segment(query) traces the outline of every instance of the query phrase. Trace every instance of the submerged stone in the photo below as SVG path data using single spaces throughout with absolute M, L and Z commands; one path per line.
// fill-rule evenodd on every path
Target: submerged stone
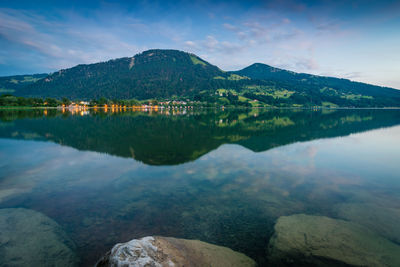
M 78 262 L 74 250 L 75 246 L 58 224 L 54 221 L 41 213 L 32 210 L 20 208 L 14 208 L 10 209 L 0 209 L 0 266 L 76 266 Z
M 283 216 L 279 218 L 275 226 L 275 235 L 270 239 L 269 248 L 269 257 L 272 264 L 277 265 L 285 265 L 302 266 L 306 265 L 319 266 L 336 266 L 340 265 L 367 266 L 400 266 L 400 246 L 395 244 L 364 227 L 354 223 L 322 216 L 314 216 L 300 214 L 289 216 Z
M 378 233 L 388 239 L 396 243 L 400 244 L 400 209 L 398 208 L 385 207 L 381 205 L 372 204 L 356 203 L 347 203 L 345 204 L 341 204 L 336 207 L 337 213 L 339 217 L 356 223 L 364 226 Z
M 139 239 L 134 239 L 125 243 L 116 244 L 96 265 L 97 267 L 110 266 L 125 266 L 134 267 L 147 266 L 151 267 L 190 266 L 211 266 L 216 267 L 233 266 L 257 266 L 253 260 L 241 253 L 236 252 L 228 248 L 214 245 L 196 240 L 177 239 L 168 237 L 150 236 Z

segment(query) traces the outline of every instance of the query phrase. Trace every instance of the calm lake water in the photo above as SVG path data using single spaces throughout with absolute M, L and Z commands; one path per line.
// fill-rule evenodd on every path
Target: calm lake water
M 71 113 L 52 110 L 0 110 L 0 208 L 23 208 L 39 212 L 57 222 L 76 246 L 75 252 L 82 266 L 92 265 L 116 243 L 151 235 L 158 235 L 200 240 L 228 247 L 252 257 L 262 266 L 268 263 L 267 247 L 276 221 L 280 216 L 304 213 L 348 220 L 365 226 L 394 243 L 400 244 L 400 110 L 260 110 L 184 110 L 171 112 L 96 111 Z M 8 244 L 0 241 L 0 254 Z

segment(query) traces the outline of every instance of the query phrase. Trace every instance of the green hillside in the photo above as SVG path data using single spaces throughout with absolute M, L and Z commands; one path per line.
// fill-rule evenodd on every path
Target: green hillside
M 194 55 L 174 50 L 149 50 L 129 58 L 122 58 L 94 64 L 84 65 L 79 65 L 69 69 L 61 70 L 50 75 L 44 79 L 18 92 L 19 95 L 28 96 L 64 97 L 73 98 L 88 99 L 104 97 L 109 98 L 127 99 L 131 98 L 146 99 L 159 97 L 166 98 L 174 96 L 192 96 L 199 92 L 205 88 L 209 88 L 214 76 L 223 75 L 222 71 L 216 67 L 202 60 Z
M 47 97 L 89 100 L 104 97 L 110 99 L 177 99 L 188 99 L 219 106 L 288 106 L 367 107 L 400 107 L 400 90 L 330 77 L 326 77 L 288 71 L 257 63 L 238 71 L 226 72 L 196 56 L 196 55 L 176 50 L 158 50 L 149 50 L 131 57 L 122 58 L 93 64 L 79 65 L 72 68 L 61 70 L 47 76 L 34 77 L 25 83 L 23 79 L 12 87 L 8 86 L 4 87 L 14 90 L 9 92 L 17 96 L 34 97 Z M 4 77 L 0 79 L 14 82 L 13 77 Z
M 18 75 L 12 76 L 0 77 L 0 94 L 13 94 L 20 89 L 26 87 L 26 86 L 36 82 L 41 79 L 47 76 L 49 74 L 34 74 L 32 75 Z
M 341 106 L 394 106 L 399 106 L 400 96 L 400 90 L 372 85 L 364 83 L 349 81 L 351 80 L 331 77 L 327 77 L 289 71 L 273 67 L 259 63 L 255 63 L 248 67 L 234 73 L 254 79 L 266 81 L 270 82 L 275 90 L 282 88 L 288 89 L 295 92 L 291 97 L 300 99 L 308 99 L 314 103 L 318 104 L 327 103 L 334 103 Z

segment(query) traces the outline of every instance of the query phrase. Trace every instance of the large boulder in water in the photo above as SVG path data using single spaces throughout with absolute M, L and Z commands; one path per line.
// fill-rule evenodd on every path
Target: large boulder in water
M 228 248 L 209 244 L 201 241 L 195 240 L 178 239 L 168 237 L 150 236 L 139 239 L 134 239 L 128 242 L 115 245 L 96 265 L 97 267 L 110 266 L 125 266 L 134 267 L 147 266 L 151 267 L 190 266 L 211 266 L 215 267 L 236 266 L 257 266 L 253 260 L 241 253 L 236 252 Z
M 305 266 L 344 266 L 348 265 L 357 266 L 400 266 L 400 246 L 395 244 L 364 227 L 351 222 L 320 216 L 314 216 L 299 214 L 290 216 L 283 216 L 279 218 L 275 226 L 275 231 L 274 236 L 270 239 L 269 250 L 270 261 L 274 265 Z
M 341 218 L 345 219 L 364 226 L 378 233 L 384 237 L 396 243 L 400 244 L 400 209 L 398 208 L 387 207 L 380 205 L 364 203 L 348 203 L 344 204 L 336 205 L 337 216 Z
M 59 225 L 55 221 L 40 213 L 32 210 L 20 208 L 14 208 L 10 209 L 0 209 L 0 266 L 74 266 L 78 263 L 77 258 L 74 252 L 74 244 L 66 235 Z

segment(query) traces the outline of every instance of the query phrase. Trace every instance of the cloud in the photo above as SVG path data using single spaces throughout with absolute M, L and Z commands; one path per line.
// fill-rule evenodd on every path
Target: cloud
M 186 47 L 193 48 L 197 48 L 197 44 L 194 42 L 189 40 L 184 43 Z
M 324 21 L 322 22 L 316 22 L 315 25 L 316 29 L 321 32 L 334 32 L 339 31 L 339 23 L 334 21 Z
M 272 27 L 269 27 L 261 25 L 259 22 L 255 22 L 253 21 L 251 22 L 246 22 L 242 25 L 245 27 L 245 32 L 246 32 L 248 37 L 259 39 L 262 39 L 267 41 L 271 38 L 269 38 L 269 34 L 271 31 Z
M 338 77 L 353 80 L 351 79 L 356 79 L 365 77 L 365 74 L 361 72 L 346 72 L 343 70 L 331 70 L 333 71 L 328 71 L 320 72 L 319 75 L 333 77 Z
M 247 20 L 239 25 L 234 25 L 226 23 L 223 24 L 223 27 L 228 30 L 235 33 L 237 38 L 240 40 L 252 40 L 252 42 L 266 43 L 270 42 L 287 41 L 295 38 L 299 36 L 302 32 L 301 30 L 294 27 L 290 27 L 291 20 L 287 18 L 283 18 L 279 19 L 269 20 L 265 21 Z
M 208 55 L 216 53 L 217 54 L 227 54 L 238 53 L 242 51 L 246 48 L 244 44 L 235 43 L 227 41 L 221 41 L 217 40 L 214 36 L 210 35 L 208 35 L 204 40 L 192 41 L 189 40 L 184 42 L 184 47 L 192 51 L 195 50 L 200 53 L 202 53 L 206 52 Z
M 318 64 L 314 58 L 297 58 L 295 61 L 295 65 L 294 69 L 307 70 L 317 70 L 319 69 L 319 65 Z
M 0 71 L 9 71 L 14 67 L 23 69 L 25 73 L 34 72 L 53 71 L 74 66 L 78 64 L 98 62 L 120 57 L 131 56 L 149 47 L 160 48 L 168 47 L 177 48 L 170 43 L 181 42 L 185 28 L 176 29 L 170 25 L 161 21 L 155 21 L 148 23 L 130 16 L 121 16 L 117 13 L 109 16 L 97 14 L 100 18 L 82 16 L 76 13 L 71 14 L 63 11 L 53 16 L 42 16 L 32 11 L 0 8 L 0 44 L 7 53 L 0 53 Z M 149 44 L 148 40 L 152 40 L 153 46 Z
M 304 57 L 288 55 L 282 55 L 281 57 L 277 57 L 273 58 L 269 64 L 276 67 L 284 69 L 286 69 L 298 72 L 302 72 L 311 73 L 319 70 L 321 68 L 320 67 L 316 59 L 311 56 L 304 56 Z
M 8 49 L 12 53 L 21 55 L 25 54 L 25 61 L 29 61 L 31 52 L 35 54 L 37 58 L 42 58 L 41 63 L 48 68 L 55 69 L 69 67 L 81 63 L 90 63 L 102 60 L 109 59 L 111 55 L 116 55 L 131 54 L 138 51 L 137 47 L 122 40 L 117 36 L 109 32 L 104 32 L 99 28 L 87 28 L 57 21 L 52 21 L 46 18 L 24 11 L 5 9 L 0 9 L 0 36 L 4 39 Z M 3 58 L 2 61 L 8 61 Z M 22 47 L 25 49 L 18 49 Z
M 205 41 L 202 42 L 204 47 L 209 50 L 213 51 L 218 48 L 219 43 L 217 39 L 213 36 L 209 35 L 210 36 L 207 36 Z
M 341 76 L 341 77 L 349 79 L 355 79 L 359 78 L 364 77 L 364 74 L 361 72 L 346 72 L 348 73 L 343 73 Z
M 233 25 L 228 23 L 224 23 L 223 26 L 224 28 L 231 31 L 236 32 L 238 31 L 238 27 L 237 27 Z

